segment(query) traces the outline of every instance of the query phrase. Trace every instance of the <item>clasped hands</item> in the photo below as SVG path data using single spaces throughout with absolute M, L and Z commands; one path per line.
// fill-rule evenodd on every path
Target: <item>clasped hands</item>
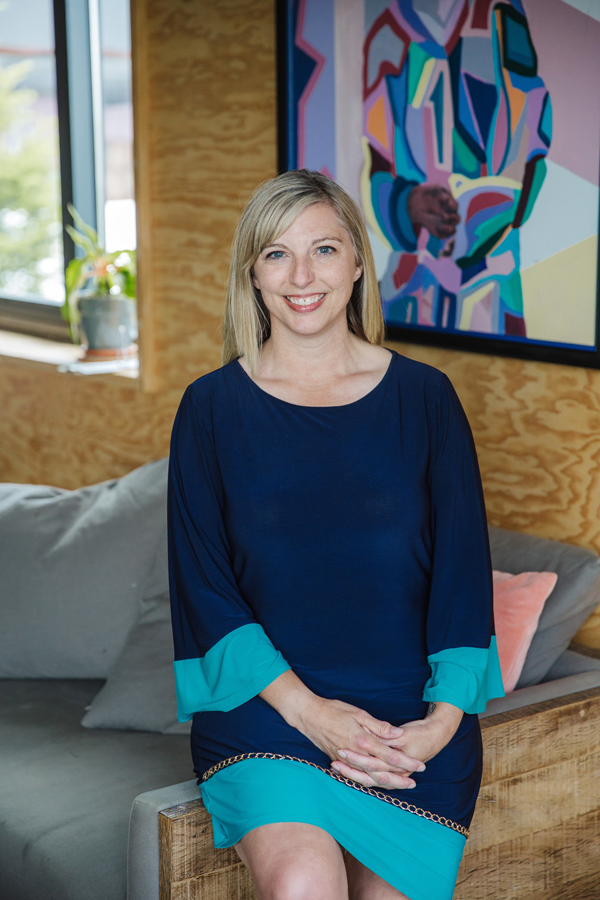
M 299 730 L 332 760 L 331 769 L 340 775 L 368 787 L 381 787 L 390 790 L 414 788 L 416 784 L 410 774 L 424 771 L 427 763 L 449 742 L 459 726 L 463 713 L 458 707 L 442 702 L 431 704 L 426 718 L 405 723 L 400 728 L 379 720 L 359 708 L 341 701 L 323 698 L 310 691 L 292 671 L 288 670 L 261 692 L 261 697 L 278 710 L 288 723 Z
M 406 723 L 401 728 L 376 719 L 361 709 L 337 700 L 327 700 L 316 696 L 304 708 L 300 730 L 332 759 L 332 769 L 339 774 L 368 787 L 382 787 L 393 790 L 414 788 L 417 783 L 410 777 L 413 772 L 424 772 L 427 763 L 447 744 L 455 732 L 462 717 L 462 711 L 449 704 L 431 704 L 433 708 L 425 718 Z

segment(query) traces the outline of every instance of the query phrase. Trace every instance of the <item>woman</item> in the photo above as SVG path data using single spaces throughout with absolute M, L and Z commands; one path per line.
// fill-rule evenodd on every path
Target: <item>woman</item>
M 260 900 L 450 900 L 480 782 L 481 742 L 477 714 L 502 689 L 493 631 L 490 569 L 484 506 L 469 426 L 449 381 L 439 372 L 382 348 L 383 325 L 373 260 L 363 219 L 353 199 L 325 176 L 304 170 L 284 174 L 260 186 L 241 217 L 234 244 L 224 326 L 224 367 L 191 384 L 182 401 L 173 431 L 170 486 L 171 577 L 179 716 L 182 721 L 193 717 L 192 753 L 218 847 L 234 846 L 253 876 Z

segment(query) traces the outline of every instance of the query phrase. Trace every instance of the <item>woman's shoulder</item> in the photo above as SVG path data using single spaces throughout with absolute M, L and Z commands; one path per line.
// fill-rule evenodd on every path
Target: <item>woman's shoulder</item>
M 191 407 L 197 415 L 210 417 L 212 412 L 216 408 L 227 408 L 226 400 L 231 391 L 231 387 L 235 377 L 234 367 L 239 364 L 235 360 L 229 363 L 201 376 L 190 384 L 186 389 L 180 405 Z
M 411 391 L 421 391 L 429 398 L 436 396 L 445 396 L 449 393 L 454 391 L 450 379 L 441 371 L 430 365 L 402 355 L 396 352 L 396 370 L 399 386 L 403 389 Z
M 211 371 L 201 376 L 191 383 L 185 391 L 195 399 L 200 400 L 227 390 L 235 374 L 234 367 L 239 366 L 237 359 L 229 363 Z

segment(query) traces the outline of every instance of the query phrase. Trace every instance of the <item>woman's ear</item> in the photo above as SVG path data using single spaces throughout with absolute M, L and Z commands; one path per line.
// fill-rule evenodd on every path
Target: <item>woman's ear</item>
M 363 265 L 357 264 L 354 277 L 353 280 L 354 282 L 358 281 L 361 276 L 362 276 L 364 269 Z
M 254 269 L 252 268 L 251 267 L 250 274 L 252 283 L 254 287 L 258 290 L 260 290 L 259 285 L 254 273 Z

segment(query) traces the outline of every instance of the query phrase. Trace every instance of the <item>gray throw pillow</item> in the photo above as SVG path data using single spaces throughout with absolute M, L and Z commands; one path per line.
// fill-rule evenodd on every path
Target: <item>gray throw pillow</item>
M 144 611 L 138 623 L 132 628 L 122 652 L 110 673 L 106 684 L 94 699 L 81 724 L 87 728 L 106 728 L 179 734 L 190 732 L 191 722 L 178 723 L 177 718 L 169 595 L 165 594 L 143 601 Z
M 600 658 L 596 658 L 581 654 L 575 651 L 568 649 L 561 655 L 544 677 L 542 683 L 546 683 L 552 681 L 592 671 L 600 671 Z
M 494 569 L 515 574 L 528 571 L 537 572 L 547 571 L 558 573 L 557 584 L 545 604 L 520 677 L 515 689 L 527 687 L 541 682 L 554 664 L 567 648 L 574 635 L 600 602 L 600 558 L 591 551 L 564 543 L 497 528 L 489 527 L 492 564 Z
M 166 565 L 166 502 L 168 459 L 163 459 L 140 467 L 122 478 L 71 491 L 45 486 L 9 484 L 0 485 L 0 678 L 106 678 L 140 612 L 141 598 L 169 589 Z

